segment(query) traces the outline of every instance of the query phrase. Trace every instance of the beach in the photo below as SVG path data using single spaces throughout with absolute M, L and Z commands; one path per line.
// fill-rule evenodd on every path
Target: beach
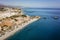
M 0 40 L 4 40 L 9 37 L 13 35 L 15 34 L 13 33 L 15 33 L 19 30 L 23 29 L 25 27 L 29 24 L 38 20 L 40 18 L 36 18 L 32 19 L 29 21 L 25 23 L 21 26 L 22 25 L 17 26 L 19 27 L 10 32 L 8 32 L 4 35 L 1 37 L 0 36 Z

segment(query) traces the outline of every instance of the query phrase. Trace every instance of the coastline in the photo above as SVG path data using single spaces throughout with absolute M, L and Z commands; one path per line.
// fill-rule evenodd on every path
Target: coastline
M 25 27 L 29 24 L 38 20 L 40 18 L 33 18 L 35 19 L 31 19 L 30 22 L 29 20 L 27 24 L 27 22 L 22 25 L 21 27 L 21 25 L 17 26 L 19 27 L 10 32 L 8 32 L 4 35 L 1 37 L 0 36 L 0 40 L 4 40 L 10 36 L 14 35 L 14 33 L 15 33 L 19 30 L 23 29 Z

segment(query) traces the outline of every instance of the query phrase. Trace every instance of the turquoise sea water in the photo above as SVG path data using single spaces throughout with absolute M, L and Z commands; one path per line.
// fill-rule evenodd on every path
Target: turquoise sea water
M 35 16 L 36 15 L 41 17 L 39 20 L 28 25 L 23 29 L 20 31 L 19 31 L 12 36 L 6 39 L 9 40 L 60 40 L 60 9 L 46 9 L 32 8 L 25 8 L 23 9 L 25 14 L 27 14 L 31 16 Z M 58 19 L 54 19 L 54 16 L 58 16 Z

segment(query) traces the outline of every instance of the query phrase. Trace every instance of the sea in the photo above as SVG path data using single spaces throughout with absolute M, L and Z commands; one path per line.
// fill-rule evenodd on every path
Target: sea
M 32 16 L 38 16 L 42 17 L 38 20 L 28 25 L 24 28 L 21 30 L 20 30 L 13 35 L 7 38 L 6 40 L 60 40 L 60 8 L 23 8 L 23 10 L 24 14 Z

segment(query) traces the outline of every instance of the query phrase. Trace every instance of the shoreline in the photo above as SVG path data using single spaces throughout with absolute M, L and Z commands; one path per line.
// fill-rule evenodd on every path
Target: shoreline
M 33 19 L 32 19 L 29 21 L 25 23 L 21 26 L 22 25 L 17 26 L 19 27 L 10 32 L 8 32 L 4 35 L 1 37 L 0 36 L 0 40 L 4 40 L 9 37 L 13 35 L 15 35 L 13 34 L 22 29 L 31 23 L 32 23 L 38 20 L 40 18 L 35 18 Z

